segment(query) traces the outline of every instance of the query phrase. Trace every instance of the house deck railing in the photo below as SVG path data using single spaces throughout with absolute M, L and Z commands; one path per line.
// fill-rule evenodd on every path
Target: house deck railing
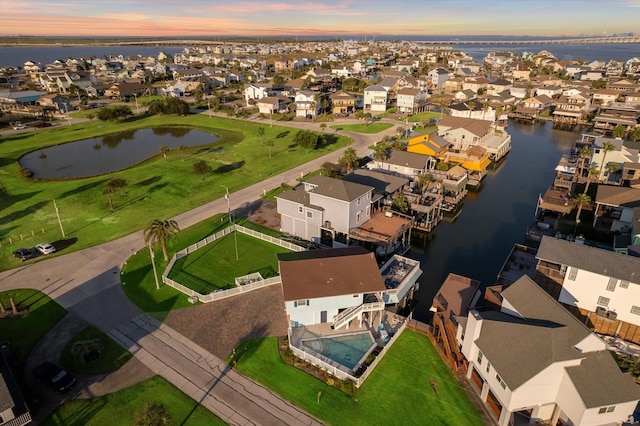
M 20 426 L 28 424 L 32 421 L 29 411 L 10 420 L 5 423 L 3 423 L 3 426 Z
M 355 306 L 344 311 L 336 315 L 333 320 L 333 325 L 335 329 L 337 329 L 348 323 L 351 320 L 358 315 L 364 312 L 369 312 L 383 310 L 386 304 L 382 301 L 378 301 L 380 302 L 366 303 Z
M 206 303 L 222 299 L 256 289 L 275 284 L 281 283 L 281 278 L 278 276 L 265 279 L 259 279 L 247 284 L 242 285 L 226 290 L 221 289 L 206 295 L 201 294 L 169 278 L 168 276 L 174 265 L 177 260 L 235 231 L 240 232 L 245 234 L 297 252 L 306 250 L 302 247 L 275 237 L 269 236 L 242 226 L 235 224 L 229 227 L 224 229 L 213 235 L 209 236 L 182 250 L 174 254 L 170 260 L 162 275 L 162 280 L 164 284 L 168 285 L 185 294 L 190 296 L 192 302 L 200 301 Z

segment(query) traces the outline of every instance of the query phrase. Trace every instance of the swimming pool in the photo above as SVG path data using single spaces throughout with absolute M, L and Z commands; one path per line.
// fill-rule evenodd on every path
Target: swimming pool
M 352 370 L 363 361 L 366 356 L 375 348 L 376 344 L 370 332 L 364 332 L 355 334 L 341 335 L 305 340 L 301 341 L 303 346 Z

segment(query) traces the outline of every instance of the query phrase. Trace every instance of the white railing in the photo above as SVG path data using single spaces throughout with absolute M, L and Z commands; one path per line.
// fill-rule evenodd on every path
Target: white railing
M 10 420 L 5 423 L 3 423 L 3 426 L 20 426 L 25 425 L 31 422 L 33 420 L 32 419 L 29 412 L 27 412 Z
M 385 306 L 384 302 L 375 302 L 371 303 L 365 303 L 348 309 L 336 315 L 333 320 L 333 325 L 336 330 L 341 327 L 347 323 L 356 316 L 361 313 L 374 311 L 383 310 Z
M 186 248 L 175 253 L 170 260 L 162 275 L 162 280 L 164 284 L 168 285 L 185 294 L 198 299 L 198 301 L 206 303 L 222 299 L 256 289 L 275 284 L 281 283 L 280 276 L 255 281 L 251 283 L 224 290 L 221 289 L 206 295 L 201 294 L 167 277 L 178 259 L 187 255 L 201 248 L 234 231 L 237 231 L 288 249 L 296 252 L 305 251 L 303 247 L 294 244 L 271 236 L 266 235 L 242 226 L 234 224 L 224 229 L 213 235 L 207 237 Z
M 337 378 L 344 380 L 352 380 L 357 388 L 361 386 L 378 364 L 386 353 L 405 329 L 407 323 L 407 319 L 405 319 L 399 329 L 383 348 L 373 361 L 364 371 L 360 377 L 356 377 L 340 368 L 345 368 L 339 364 L 319 354 L 316 356 L 302 350 L 290 344 L 289 347 L 293 354 L 306 361 L 323 369 Z

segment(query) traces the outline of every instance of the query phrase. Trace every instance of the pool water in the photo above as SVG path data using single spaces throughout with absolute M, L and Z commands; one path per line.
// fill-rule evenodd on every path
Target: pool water
M 302 341 L 302 345 L 352 370 L 354 369 L 375 345 L 370 333 L 366 332 L 355 334 L 334 336 L 307 340 Z

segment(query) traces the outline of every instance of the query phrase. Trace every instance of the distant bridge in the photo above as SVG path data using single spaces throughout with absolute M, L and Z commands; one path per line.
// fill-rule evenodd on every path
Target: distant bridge
M 600 37 L 578 38 L 549 39 L 525 40 L 467 40 L 461 39 L 439 40 L 430 40 L 418 41 L 423 44 L 446 45 L 529 45 L 552 44 L 617 44 L 640 43 L 640 35 L 622 36 Z

